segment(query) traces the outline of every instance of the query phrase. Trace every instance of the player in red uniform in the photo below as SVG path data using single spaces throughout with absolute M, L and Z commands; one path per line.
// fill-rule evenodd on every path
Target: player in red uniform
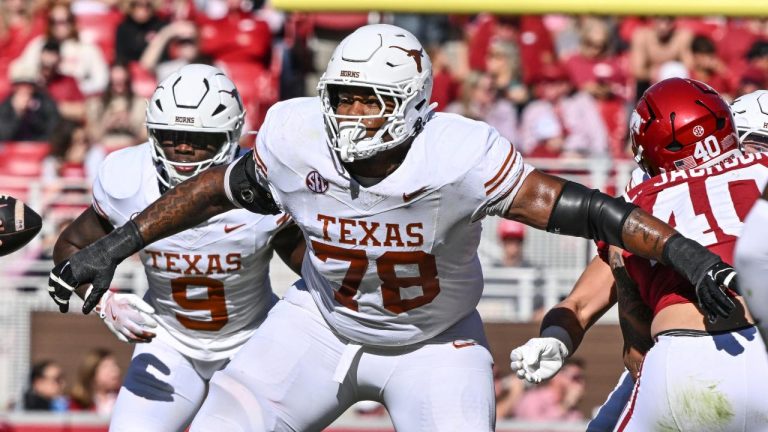
M 638 286 L 635 292 L 651 311 L 650 333 L 656 340 L 642 364 L 631 400 L 624 410 L 616 429 L 629 431 L 666 430 L 764 430 L 768 428 L 765 381 L 768 377 L 765 346 L 741 297 L 733 292 L 727 292 L 738 307 L 730 317 L 714 322 L 698 308 L 693 287 L 667 267 L 616 248 L 601 247 L 601 256 L 606 262 L 593 261 L 570 297 L 548 314 L 542 325 L 542 336 L 513 351 L 512 366 L 520 376 L 535 382 L 552 376 L 559 369 L 562 359 L 572 352 L 588 327 L 616 299 L 609 286 L 615 281 L 605 275 L 612 269 L 620 298 L 633 282 Z M 735 242 L 741 232 L 744 218 L 768 180 L 768 154 L 743 154 L 739 151 L 732 117 L 726 103 L 707 85 L 693 80 L 671 79 L 657 84 L 646 92 L 633 113 L 631 127 L 635 156 L 646 177 L 633 175 L 638 182 L 630 186 L 625 198 L 674 226 L 678 231 L 720 255 L 727 262 L 732 262 Z M 625 306 L 621 328 L 642 328 L 643 317 L 629 316 Z M 625 341 L 631 344 L 637 340 L 626 336 Z M 589 297 L 582 294 L 590 291 L 596 295 Z M 626 306 L 632 302 L 619 300 Z

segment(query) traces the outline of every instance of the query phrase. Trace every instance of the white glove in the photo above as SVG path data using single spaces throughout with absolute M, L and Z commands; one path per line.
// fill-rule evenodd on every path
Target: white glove
M 152 316 L 155 312 L 154 308 L 145 302 L 135 294 L 108 292 L 104 294 L 96 308 L 99 315 L 109 330 L 121 341 L 131 343 L 150 342 L 157 334 L 147 330 L 157 327 L 157 322 Z
M 554 326 L 542 331 L 542 336 L 554 336 L 552 337 L 542 337 L 530 339 L 525 345 L 516 348 L 510 353 L 511 365 L 511 370 L 516 373 L 518 377 L 532 383 L 539 383 L 552 377 L 559 371 L 568 355 L 571 342 L 567 332 L 563 328 Z

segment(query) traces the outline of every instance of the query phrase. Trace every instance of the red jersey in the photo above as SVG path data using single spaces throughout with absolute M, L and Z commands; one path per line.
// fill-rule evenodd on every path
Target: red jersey
M 629 200 L 673 227 L 683 235 L 700 243 L 728 263 L 733 264 L 733 251 L 743 226 L 743 221 L 768 181 L 768 152 L 738 156 L 711 167 L 668 172 L 644 181 L 627 192 Z M 637 284 L 642 299 L 654 311 L 654 315 L 667 306 L 680 303 L 696 302 L 695 289 L 686 279 L 671 268 L 624 251 L 624 261 L 628 273 Z

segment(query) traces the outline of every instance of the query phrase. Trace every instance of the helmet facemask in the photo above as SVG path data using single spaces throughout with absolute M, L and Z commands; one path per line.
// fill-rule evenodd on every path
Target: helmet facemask
M 222 165 L 232 161 L 237 150 L 239 137 L 232 132 L 211 132 L 156 129 L 149 129 L 149 138 L 152 145 L 152 155 L 158 169 L 158 179 L 163 186 L 171 188 L 184 181 L 215 165 Z M 189 145 L 195 150 L 217 149 L 210 158 L 197 162 L 181 162 L 173 160 L 166 155 L 165 148 L 178 145 L 183 143 Z
M 325 80 L 318 86 L 326 128 L 328 143 L 331 148 L 336 151 L 344 162 L 351 162 L 355 160 L 369 158 L 382 151 L 398 146 L 419 132 L 423 123 L 423 118 L 434 106 L 427 106 L 423 93 L 416 89 L 424 87 L 418 78 L 411 83 L 401 86 L 385 86 L 368 83 L 344 83 Z M 370 89 L 376 97 L 381 108 L 379 113 L 372 115 L 341 115 L 336 113 L 338 102 L 338 94 L 342 86 L 364 87 Z M 366 137 L 366 129 L 362 120 L 384 118 L 385 122 L 372 137 Z M 418 119 L 408 118 L 409 111 L 416 111 Z M 388 100 L 392 108 L 388 109 Z
M 328 146 L 346 163 L 368 158 L 406 142 L 420 132 L 436 104 L 429 104 L 432 88 L 432 66 L 428 55 L 417 39 L 407 31 L 393 25 L 378 24 L 361 27 L 343 40 L 335 50 L 317 87 L 324 119 Z M 369 89 L 378 100 L 381 111 L 373 115 L 360 116 L 341 115 L 337 113 L 338 92 L 342 86 Z M 363 122 L 371 118 L 384 119 L 384 123 L 372 136 L 368 137 Z
M 226 164 L 234 160 L 243 126 L 245 113 L 239 94 L 233 82 L 220 70 L 214 67 L 200 64 L 190 64 L 171 75 L 160 83 L 150 99 L 147 108 L 147 130 L 152 149 L 152 157 L 157 169 L 158 180 L 164 186 L 170 188 L 214 165 Z M 166 148 L 186 143 L 198 152 L 202 149 L 210 150 L 211 156 L 202 161 L 190 162 L 181 152 L 174 150 L 168 153 L 173 159 L 166 156 Z

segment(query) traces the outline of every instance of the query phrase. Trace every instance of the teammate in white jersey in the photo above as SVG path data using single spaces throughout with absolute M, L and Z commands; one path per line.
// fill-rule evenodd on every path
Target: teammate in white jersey
M 182 431 L 188 426 L 207 392 L 207 384 L 214 372 L 222 368 L 259 325 L 277 300 L 272 291 L 268 275 L 269 262 L 275 249 L 290 264 L 290 254 L 298 247 L 294 268 L 298 274 L 303 246 L 299 232 L 286 215 L 265 215 L 257 217 L 245 210 L 236 209 L 213 217 L 195 227 L 147 246 L 139 254 L 148 278 L 148 290 L 143 299 L 134 294 L 109 292 L 103 296 L 97 309 L 108 328 L 123 342 L 152 342 L 137 345 L 112 415 L 110 431 Z M 219 69 L 204 65 L 187 65 L 160 83 L 149 101 L 147 112 L 149 142 L 110 154 L 100 168 L 93 187 L 93 204 L 61 234 L 54 249 L 55 260 L 59 262 L 123 224 L 177 184 L 212 166 L 230 163 L 235 157 L 243 123 L 244 110 L 235 86 Z
M 499 215 L 554 232 L 604 240 L 676 267 L 701 288 L 709 306 L 727 316 L 732 305 L 722 292 L 723 276 L 734 271 L 714 255 L 636 207 L 580 185 L 541 173 L 524 163 L 512 145 L 489 125 L 456 115 L 435 113 L 431 104 L 432 73 L 430 60 L 418 40 L 405 30 L 389 25 L 363 26 L 339 43 L 319 84 L 319 97 L 294 99 L 272 106 L 258 136 L 255 151 L 224 168 L 213 168 L 173 189 L 129 222 L 52 270 L 51 295 L 58 304 L 65 304 L 77 283 L 93 281 L 95 288 L 83 305 L 86 314 L 97 301 L 116 264 L 146 243 L 156 241 L 222 211 L 238 206 L 258 213 L 287 212 L 301 228 L 308 246 L 302 269 L 303 280 L 295 285 L 224 370 L 212 377 L 209 395 L 192 425 L 192 431 L 321 430 L 357 400 L 371 399 L 385 403 L 397 431 L 434 430 L 488 431 L 494 429 L 494 394 L 490 356 L 476 307 L 482 291 L 483 278 L 477 253 L 481 227 L 477 221 L 487 215 Z

